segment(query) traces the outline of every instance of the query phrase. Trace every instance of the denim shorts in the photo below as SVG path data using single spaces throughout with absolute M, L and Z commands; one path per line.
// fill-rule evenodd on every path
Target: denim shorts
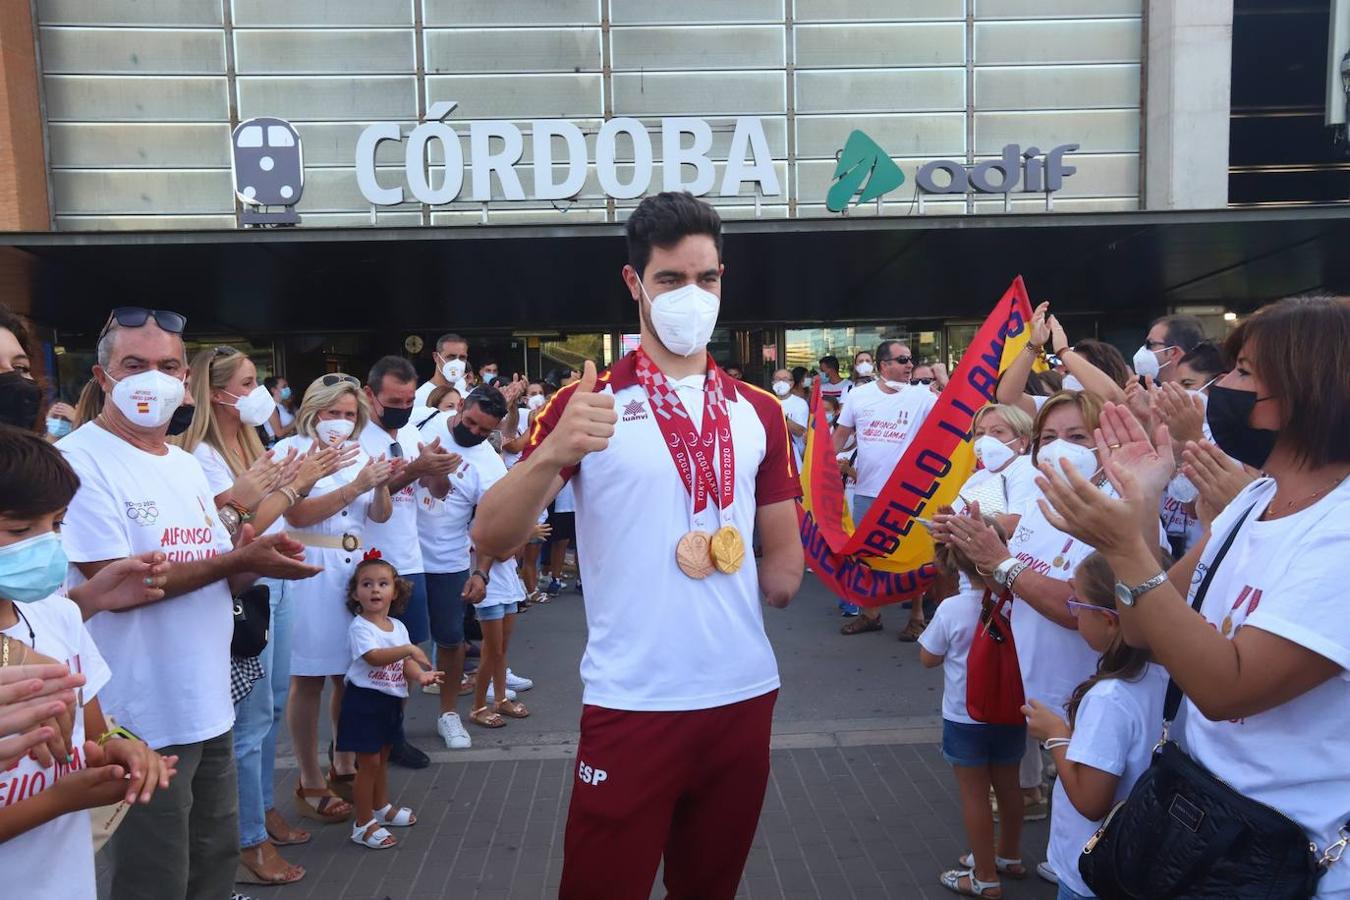
M 515 602 L 501 604 L 496 604 L 489 606 L 479 606 L 475 608 L 477 617 L 480 622 L 484 622 L 501 620 L 507 615 L 513 615 L 517 613 L 519 605 Z
M 464 643 L 465 603 L 461 595 L 469 577 L 469 569 L 460 572 L 448 573 L 429 573 L 425 574 L 427 589 L 427 601 L 431 636 L 438 647 L 449 650 L 453 649 Z
M 422 573 L 414 573 L 400 576 L 411 582 L 413 589 L 407 605 L 403 612 L 393 616 L 403 622 L 409 633 L 409 639 L 411 644 L 421 644 L 430 638 L 426 576 Z
M 1026 725 L 999 725 L 980 723 L 962 723 L 944 719 L 941 750 L 943 757 L 954 766 L 1012 765 L 1020 761 L 1026 749 Z

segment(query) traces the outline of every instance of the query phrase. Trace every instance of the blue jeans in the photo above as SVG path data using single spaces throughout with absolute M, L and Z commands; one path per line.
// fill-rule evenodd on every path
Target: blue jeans
M 1067 887 L 1062 882 L 1058 886 L 1057 900 L 1095 900 L 1095 895 L 1086 895 L 1080 894 Z
M 292 615 L 293 610 L 289 582 L 263 578 L 270 591 L 271 624 L 268 644 L 259 658 L 266 674 L 235 707 L 234 752 L 238 774 L 239 822 L 239 842 L 241 848 L 253 847 L 268 838 L 265 823 L 265 813 L 274 806 L 273 786 L 278 726 L 284 717 L 289 688 Z
M 424 573 L 400 573 L 401 577 L 412 583 L 413 590 L 406 607 L 402 613 L 397 614 L 393 617 L 403 622 L 409 633 L 410 644 L 421 645 L 431 637 L 426 579 Z
M 851 513 L 855 527 L 866 515 L 876 498 L 854 493 Z M 860 613 L 857 605 L 840 600 L 838 604 L 841 611 L 852 616 Z

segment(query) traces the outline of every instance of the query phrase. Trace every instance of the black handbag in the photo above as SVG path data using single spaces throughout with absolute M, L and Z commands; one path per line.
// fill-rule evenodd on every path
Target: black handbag
M 257 657 L 265 648 L 269 639 L 270 617 L 270 588 L 264 584 L 255 584 L 234 597 L 234 631 L 231 646 L 231 656 L 245 658 Z
M 1169 679 L 1164 712 L 1164 730 L 1148 770 L 1138 780 L 1127 799 L 1115 807 L 1085 845 L 1079 860 L 1079 872 L 1095 894 L 1105 900 L 1136 900 L 1164 898 L 1293 900 L 1312 896 L 1332 853 L 1319 860 L 1316 847 L 1301 826 L 1274 808 L 1242 795 L 1194 760 L 1166 735 L 1180 705 L 1183 690 Z M 1191 607 L 1199 612 L 1212 577 L 1252 510 L 1247 510 L 1227 537 L 1201 580 Z

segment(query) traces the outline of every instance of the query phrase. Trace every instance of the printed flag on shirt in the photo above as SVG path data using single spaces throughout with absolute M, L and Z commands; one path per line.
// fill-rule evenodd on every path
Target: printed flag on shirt
M 937 402 L 861 523 L 855 525 L 847 508 L 818 384 L 814 387 L 802 476 L 803 499 L 798 508 L 802 539 L 813 571 L 839 596 L 861 606 L 873 607 L 919 597 L 935 577 L 933 540 L 914 517 L 930 518 L 941 506 L 950 505 L 976 466 L 971 441 L 972 419 L 980 407 L 994 401 L 998 379 L 1029 341 L 1030 304 L 1022 279 L 1018 275 L 979 330 Z

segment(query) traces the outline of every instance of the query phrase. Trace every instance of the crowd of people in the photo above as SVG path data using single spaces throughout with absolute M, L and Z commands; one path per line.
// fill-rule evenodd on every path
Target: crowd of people
M 0 860 L 33 897 L 93 898 L 95 849 L 106 846 L 112 897 L 225 898 L 242 882 L 283 885 L 306 876 L 282 849 L 311 840 L 310 827 L 346 822 L 362 850 L 388 849 L 417 819 L 415 799 L 391 796 L 387 767 L 428 764 L 403 730 L 404 708 L 413 689 L 438 695 L 437 734 L 449 750 L 471 747 L 468 725 L 493 730 L 530 714 L 517 695 L 533 685 L 507 664 L 519 614 L 561 592 L 571 543 L 585 595 L 584 702 L 560 893 L 565 898 L 646 897 L 660 865 L 670 897 L 731 898 L 736 892 L 764 800 L 778 671 L 762 617 L 797 594 L 805 566 L 796 512 L 813 383 L 817 383 L 853 522 L 862 521 L 948 387 L 948 371 L 895 339 L 854 355 L 846 378 L 836 356 L 772 373 L 765 390 L 707 354 L 723 287 L 721 224 L 714 209 L 684 193 L 647 197 L 628 220 L 624 281 L 639 314 L 641 345 L 601 374 L 590 361 L 535 383 L 470 357 L 468 341 L 448 332 L 433 345 L 433 376 L 421 384 L 408 358 L 381 357 L 363 376 L 330 371 L 298 391 L 229 345 L 185 356 L 183 315 L 131 306 L 112 310 L 99 336 L 93 378 L 75 406 L 45 405 L 21 319 L 0 314 L 0 686 Z M 1299 890 L 1260 896 L 1350 897 L 1350 863 L 1336 865 L 1350 836 L 1350 618 L 1341 614 L 1335 567 L 1350 547 L 1350 302 L 1307 296 L 1268 304 L 1216 343 L 1185 315 L 1156 320 L 1132 360 L 1099 340 L 1070 341 L 1045 302 L 1030 317 L 1029 341 L 970 424 L 977 466 L 954 503 L 920 522 L 935 540 L 937 577 L 898 635 L 944 675 L 942 754 L 953 767 L 970 851 L 937 879 L 955 893 L 997 899 L 1004 879 L 1040 874 L 1070 900 L 1108 891 L 1091 848 L 1117 840 L 1110 821 L 1147 822 L 1148 775 L 1174 756 L 1231 793 L 1225 815 L 1251 801 L 1281 813 L 1306 858 L 1249 863 L 1285 833 L 1255 813 L 1191 860 L 1186 839 L 1126 848 L 1138 873 L 1174 882 L 1138 896 L 1227 895 L 1303 866 Z M 287 816 L 273 794 L 277 737 L 285 723 L 299 769 Z M 845 635 L 882 631 L 880 612 L 839 598 Z M 1023 848 L 1021 823 L 1050 815 L 1049 847 Z M 1191 832 L 1202 833 L 1214 788 L 1186 797 Z M 319 746 L 325 689 L 332 740 Z

